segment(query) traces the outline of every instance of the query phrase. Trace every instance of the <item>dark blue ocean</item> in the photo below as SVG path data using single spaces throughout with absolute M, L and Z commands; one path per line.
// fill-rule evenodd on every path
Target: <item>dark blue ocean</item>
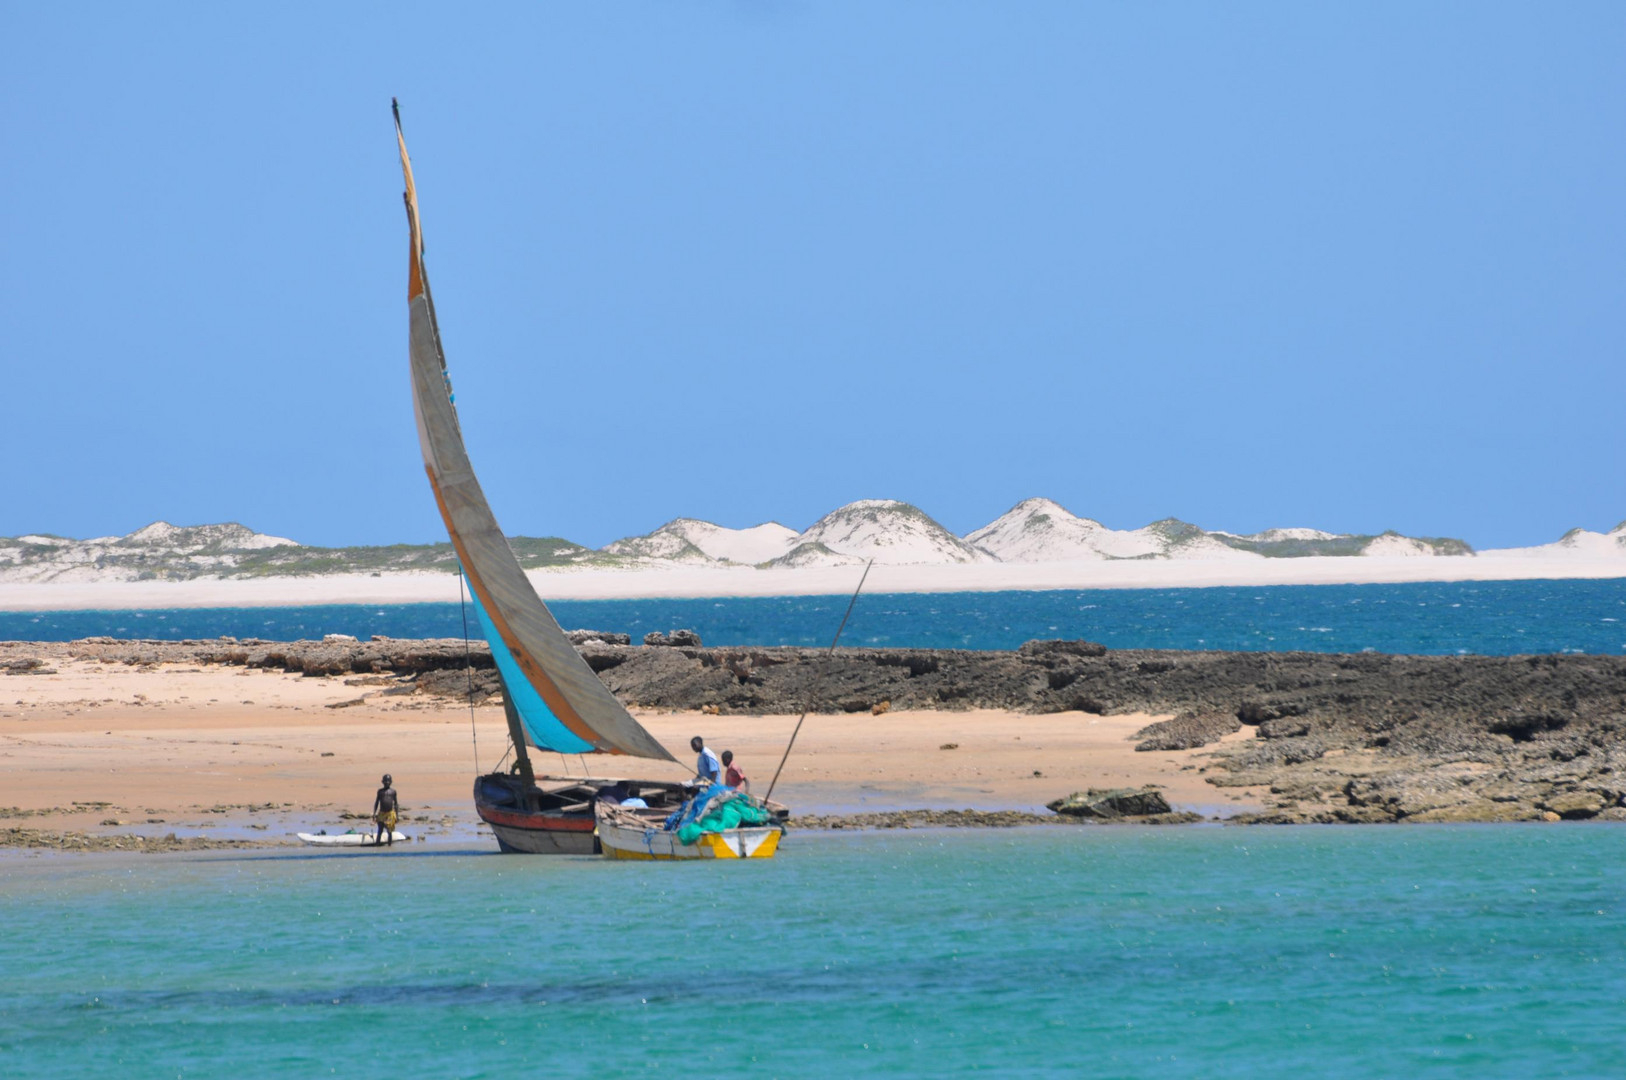
M 1594 580 L 984 592 L 861 595 L 842 641 L 844 645 L 1008 650 L 1034 638 L 1084 638 L 1116 648 L 1506 655 L 1540 653 L 1621 654 L 1626 648 L 1626 579 Z M 174 640 L 223 636 L 287 640 L 319 638 L 329 633 L 410 638 L 463 636 L 463 614 L 456 603 L 125 611 L 0 612 L 0 640 L 61 640 L 97 636 Z M 827 645 L 849 600 L 844 596 L 560 601 L 549 603 L 563 626 L 630 633 L 637 642 L 647 632 L 690 627 L 712 645 Z

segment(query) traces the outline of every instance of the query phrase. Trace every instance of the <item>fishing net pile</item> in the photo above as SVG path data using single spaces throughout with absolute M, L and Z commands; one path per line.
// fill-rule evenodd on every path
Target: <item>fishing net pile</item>
M 769 815 L 766 809 L 747 793 L 719 784 L 713 784 L 665 820 L 665 829 L 675 831 L 680 842 L 686 846 L 692 845 L 704 833 L 714 833 L 741 827 L 769 825 Z

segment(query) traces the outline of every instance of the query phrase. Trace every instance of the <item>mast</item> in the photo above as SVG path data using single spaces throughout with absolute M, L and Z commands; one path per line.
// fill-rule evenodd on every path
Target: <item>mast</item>
M 516 764 L 521 778 L 526 787 L 535 786 L 535 775 L 527 749 L 524 726 L 506 683 L 499 676 L 499 681 L 502 686 L 504 711 L 509 733 L 516 755 Z

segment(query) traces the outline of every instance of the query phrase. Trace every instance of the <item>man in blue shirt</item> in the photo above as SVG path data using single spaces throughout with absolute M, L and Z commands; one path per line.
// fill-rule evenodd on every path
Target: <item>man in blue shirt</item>
M 721 783 L 722 769 L 719 759 L 710 749 L 705 746 L 703 738 L 697 735 L 690 740 L 691 749 L 698 754 L 696 771 L 701 780 L 708 784 Z

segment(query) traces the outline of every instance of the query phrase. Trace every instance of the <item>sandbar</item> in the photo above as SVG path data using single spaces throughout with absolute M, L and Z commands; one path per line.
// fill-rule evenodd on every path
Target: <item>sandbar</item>
M 390 695 L 377 679 L 303 676 L 277 670 L 167 664 L 140 666 L 64 658 L 54 662 L 54 673 L 0 678 L 0 826 L 119 835 L 228 837 L 289 841 L 300 830 L 362 828 L 381 773 L 391 772 L 407 812 L 407 831 L 422 839 L 467 841 L 482 835 L 470 799 L 473 776 L 496 766 L 507 745 L 502 709 L 424 694 Z M 1158 784 L 1174 807 L 1210 817 L 1260 809 L 1259 790 L 1211 787 L 1202 773 L 1211 749 L 1136 753 L 1130 736 L 1161 715 L 900 710 L 895 712 L 808 716 L 775 794 L 796 812 L 830 814 L 919 808 L 1041 811 L 1045 803 L 1080 789 Z M 537 769 L 552 774 L 684 779 L 688 738 L 700 733 L 714 749 L 733 749 L 761 794 L 778 764 L 797 717 L 637 711 L 636 715 L 685 765 L 626 758 L 536 755 Z M 1229 739 L 1253 738 L 1249 727 Z

